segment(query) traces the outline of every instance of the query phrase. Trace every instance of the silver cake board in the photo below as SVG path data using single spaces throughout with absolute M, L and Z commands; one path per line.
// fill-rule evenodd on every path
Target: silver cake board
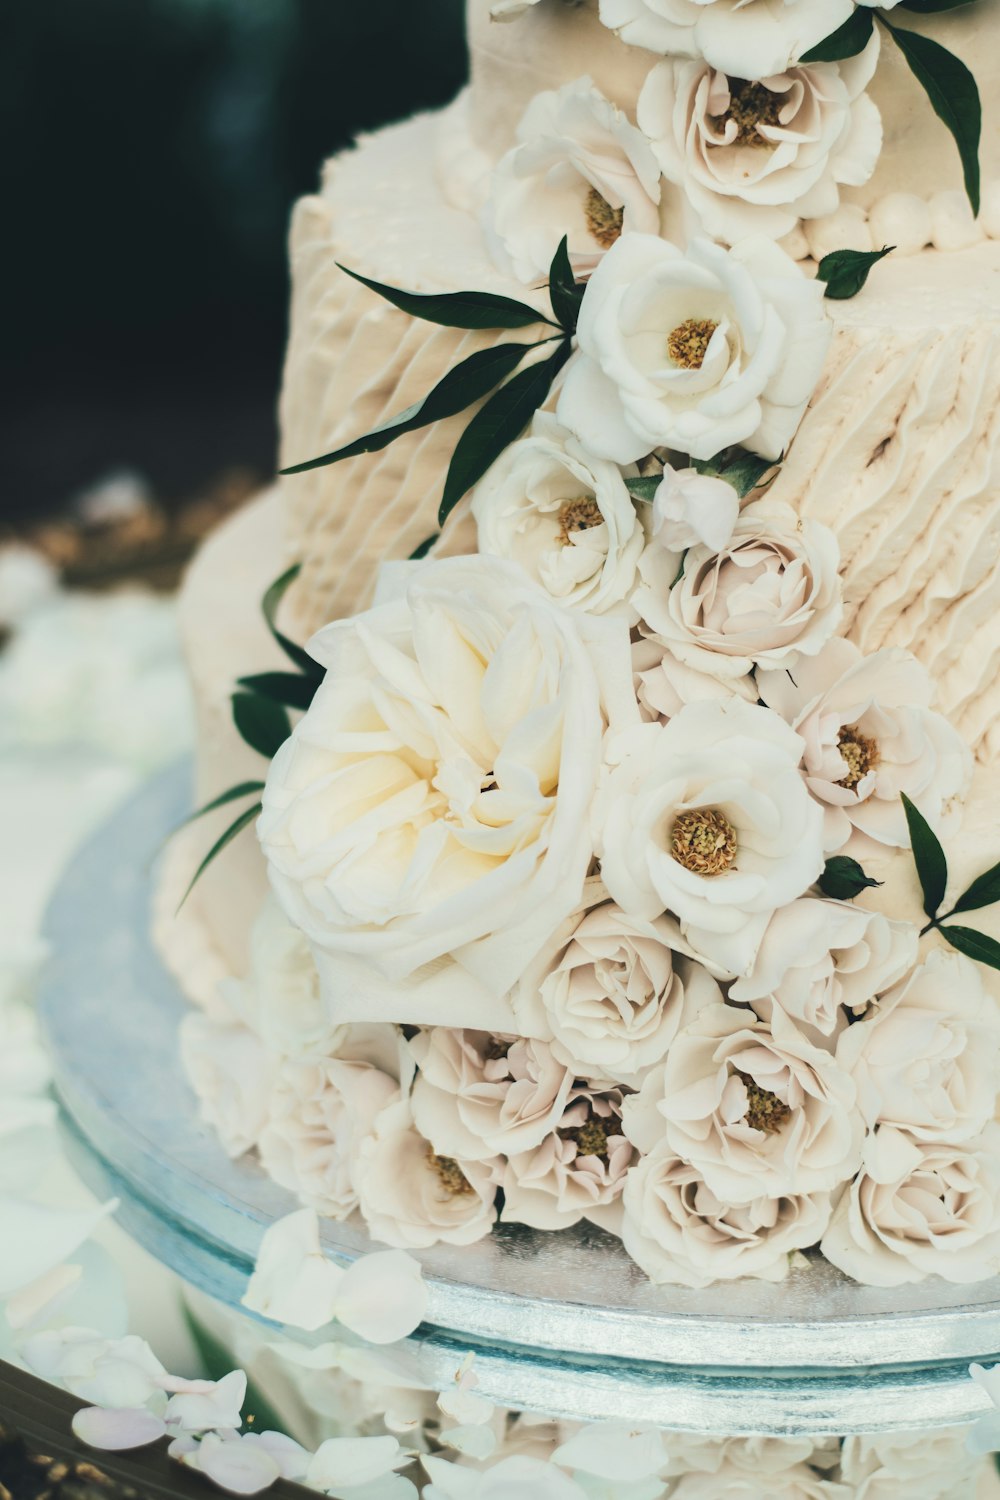
M 858 1286 L 818 1258 L 780 1284 L 744 1280 L 699 1291 L 650 1285 L 613 1239 L 587 1227 L 550 1236 L 507 1225 L 473 1247 L 439 1246 L 419 1254 L 429 1291 L 428 1321 L 407 1344 L 416 1371 L 430 1384 L 447 1385 L 464 1354 L 474 1349 L 481 1393 L 505 1405 L 582 1420 L 615 1417 L 700 1433 L 824 1435 L 953 1424 L 974 1419 L 989 1408 L 985 1395 L 968 1377 L 968 1363 L 1000 1361 L 1000 1278 L 962 1288 L 937 1279 L 890 1290 Z M 51 953 L 38 1001 L 70 1153 L 88 1184 L 121 1200 L 119 1219 L 134 1237 L 184 1280 L 227 1305 L 238 1308 L 265 1228 L 297 1205 L 249 1156 L 232 1162 L 199 1116 L 178 1057 L 177 1030 L 187 1004 L 153 947 L 149 932 L 151 888 L 156 855 L 191 807 L 190 770 L 185 764 L 146 786 L 87 843 L 69 867 L 51 903 L 45 930 Z M 324 1224 L 324 1248 L 343 1265 L 374 1247 L 360 1222 Z

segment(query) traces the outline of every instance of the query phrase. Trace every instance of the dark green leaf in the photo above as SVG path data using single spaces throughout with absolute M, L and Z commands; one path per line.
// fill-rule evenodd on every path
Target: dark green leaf
M 896 247 L 889 246 L 877 251 L 868 252 L 846 249 L 832 252 L 822 258 L 818 266 L 817 279 L 827 282 L 826 298 L 833 300 L 849 300 L 862 290 L 873 266 L 892 252 Z
M 626 480 L 627 489 L 632 498 L 642 502 L 652 502 L 662 483 L 662 475 L 631 478 Z
M 800 60 L 804 63 L 838 61 L 854 56 L 862 51 L 870 39 L 873 31 L 874 19 L 870 9 L 859 6 L 848 20 L 821 42 L 804 54 Z
M 340 265 L 341 270 L 412 317 L 444 326 L 473 330 L 521 328 L 552 321 L 528 305 L 500 295 L 471 291 L 441 294 L 416 294 L 387 286 Z
M 825 896 L 838 900 L 851 900 L 865 889 L 879 887 L 883 883 L 868 876 L 858 861 L 847 856 L 835 856 L 828 860 L 818 882 L 820 888 Z
M 282 706 L 256 693 L 241 690 L 234 693 L 232 699 L 232 710 L 234 723 L 242 739 L 252 748 L 270 761 L 292 731 L 287 712 Z
M 550 269 L 549 283 L 550 297 L 555 315 L 565 331 L 571 335 L 575 333 L 585 287 L 576 282 L 568 251 L 568 239 L 564 237 L 557 250 Z
M 184 827 L 210 813 L 244 797 L 261 792 L 265 786 L 263 781 L 247 781 L 234 786 L 194 812 L 179 826 Z
M 973 0 L 902 0 L 898 9 L 918 14 L 932 14 L 959 8 L 970 4 Z
M 439 512 L 439 524 L 443 525 L 448 516 L 461 499 L 484 475 L 508 445 L 518 438 L 547 397 L 556 376 L 572 353 L 572 343 L 564 339 L 550 357 L 521 371 L 502 387 L 473 418 L 459 442 L 452 459 Z
M 952 946 L 969 958 L 995 969 L 1000 969 L 1000 943 L 986 935 L 962 926 L 943 925 L 939 930 Z
M 982 122 L 981 100 L 974 76 L 963 62 L 938 43 L 916 32 L 892 26 L 883 13 L 881 19 L 893 36 L 912 72 L 926 92 L 933 108 L 955 139 L 962 163 L 966 190 L 974 212 L 978 215 L 980 204 L 980 175 L 979 152 Z
M 425 538 L 410 555 L 408 560 L 413 561 L 418 561 L 424 559 L 429 553 L 440 536 L 440 532 L 436 532 Z
M 956 913 L 980 909 L 1000 902 L 1000 862 L 975 879 L 955 904 L 952 912 Z
M 904 793 L 902 797 L 910 835 L 913 856 L 924 897 L 924 912 L 932 920 L 936 917 L 944 897 L 948 878 L 948 866 L 944 851 L 936 835 L 919 810 Z
M 270 585 L 262 598 L 262 610 L 269 629 L 274 639 L 287 656 L 302 672 L 318 681 L 324 676 L 324 670 L 305 650 L 282 633 L 276 625 L 277 611 L 287 589 L 300 571 L 300 565 L 296 563 Z
M 721 476 L 736 489 L 740 498 L 744 498 L 760 485 L 765 476 L 779 465 L 782 460 L 765 459 L 740 449 L 738 454 L 721 471 Z
M 255 674 L 238 679 L 237 686 L 291 709 L 304 711 L 309 708 L 319 685 L 316 679 L 295 673 L 276 671 Z
M 498 345 L 475 353 L 447 373 L 425 398 L 383 422 L 369 432 L 337 450 L 282 470 L 283 475 L 293 475 L 328 466 L 357 455 L 381 451 L 402 435 L 454 415 L 479 401 L 504 380 L 535 345 L 515 343 Z
M 246 827 L 255 820 L 262 810 L 262 803 L 258 802 L 245 811 L 229 826 L 212 847 L 199 866 L 186 890 L 177 911 L 182 908 L 198 881 L 214 860 L 238 835 Z

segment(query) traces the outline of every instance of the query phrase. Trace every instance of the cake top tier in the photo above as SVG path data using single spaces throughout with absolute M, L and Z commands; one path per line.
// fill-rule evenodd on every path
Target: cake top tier
M 472 62 L 471 128 L 479 146 L 494 154 L 512 145 L 519 120 L 533 96 L 588 74 L 607 97 L 634 118 L 640 88 L 659 57 L 645 48 L 624 43 L 599 17 L 597 0 L 543 0 L 530 5 L 510 24 L 492 19 L 498 0 L 468 0 L 468 30 Z M 885 147 L 875 172 L 863 187 L 847 189 L 846 197 L 865 208 L 892 191 L 915 192 L 925 199 L 940 191 L 962 188 L 962 173 L 954 143 L 914 79 L 898 48 L 886 39 L 870 92 L 882 115 Z M 983 101 L 984 125 L 980 157 L 985 183 L 1000 179 L 1000 0 L 980 0 L 953 10 L 923 15 L 907 11 L 899 17 L 907 29 L 924 33 L 964 61 L 975 73 Z M 659 15 L 681 8 L 660 0 L 636 0 L 629 9 Z M 713 0 L 713 8 L 730 8 L 733 0 Z

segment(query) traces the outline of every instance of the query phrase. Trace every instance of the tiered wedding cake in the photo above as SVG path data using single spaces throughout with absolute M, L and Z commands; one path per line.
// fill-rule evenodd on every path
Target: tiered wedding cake
M 885 1287 L 933 1275 L 970 1283 L 1000 1272 L 1000 936 L 996 770 L 1000 648 L 1000 127 L 1000 0 L 534 0 L 469 0 L 472 84 L 450 109 L 386 129 L 328 164 L 321 193 L 298 204 L 292 229 L 293 319 L 282 400 L 282 462 L 299 468 L 212 538 L 191 571 L 181 607 L 199 713 L 198 795 L 217 806 L 175 843 L 156 923 L 165 954 L 200 1009 L 185 1026 L 185 1060 L 205 1113 L 234 1155 L 255 1148 L 268 1172 L 327 1217 L 361 1213 L 375 1241 L 412 1249 L 485 1237 L 498 1218 L 554 1232 L 586 1219 L 612 1232 L 652 1281 L 695 1286 L 745 1276 L 781 1279 L 798 1252 L 817 1249 L 854 1280 Z M 176 921 L 172 913 L 200 858 L 232 826 L 241 829 L 209 864 Z

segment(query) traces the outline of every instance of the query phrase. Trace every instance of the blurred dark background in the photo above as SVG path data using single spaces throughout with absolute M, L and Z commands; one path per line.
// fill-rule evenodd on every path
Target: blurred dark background
M 21 527 L 40 521 L 116 470 L 133 471 L 168 510 L 239 476 L 240 486 L 274 472 L 276 397 L 286 325 L 286 229 L 293 199 L 316 186 L 322 160 L 360 132 L 452 98 L 466 74 L 461 0 L 0 0 L 0 153 L 3 175 L 4 314 L 0 350 L 0 519 Z

